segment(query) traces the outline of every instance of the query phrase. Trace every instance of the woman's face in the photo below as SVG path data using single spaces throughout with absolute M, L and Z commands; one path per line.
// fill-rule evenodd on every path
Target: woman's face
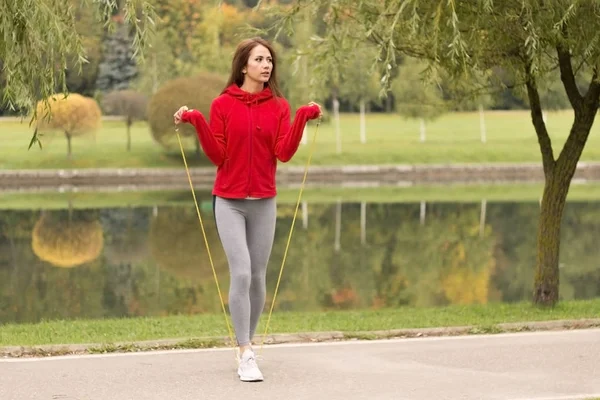
M 271 54 L 267 48 L 261 45 L 257 45 L 252 50 L 249 57 L 246 68 L 242 71 L 245 72 L 245 77 L 259 83 L 266 83 L 269 81 L 272 71 L 273 66 Z

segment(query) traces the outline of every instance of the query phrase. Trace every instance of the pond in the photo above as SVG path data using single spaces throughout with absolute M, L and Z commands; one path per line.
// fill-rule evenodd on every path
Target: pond
M 513 302 L 530 299 L 534 274 L 536 231 L 539 203 L 535 201 L 431 202 L 316 202 L 307 201 L 299 210 L 274 310 L 308 311 L 388 307 L 408 305 L 417 307 L 499 302 Z M 221 312 L 215 281 L 196 212 L 191 199 L 183 202 L 140 206 L 73 207 L 0 210 L 0 322 L 32 322 L 53 319 L 153 316 Z M 561 253 L 561 297 L 566 300 L 600 297 L 600 201 L 569 201 L 563 222 Z M 276 238 L 268 271 L 268 307 L 272 298 L 290 230 L 295 203 L 279 204 Z M 216 233 L 211 203 L 205 196 L 201 204 L 201 213 L 217 276 L 227 303 L 228 274 L 226 260 Z

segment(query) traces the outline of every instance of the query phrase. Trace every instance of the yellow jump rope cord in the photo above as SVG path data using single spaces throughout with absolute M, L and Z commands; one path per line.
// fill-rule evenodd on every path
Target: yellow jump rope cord
M 304 172 L 303 179 L 301 184 L 292 222 L 292 223 L 287 241 L 285 250 L 276 286 L 273 298 L 267 320 L 264 333 L 262 339 L 260 349 L 262 351 L 267 335 L 272 313 L 275 303 L 284 267 L 288 252 L 289 246 L 291 242 L 292 234 L 294 229 L 295 223 L 305 184 L 314 149 L 314 145 L 316 141 L 317 134 L 320 123 L 320 118 L 317 123 L 314 135 L 309 149 L 309 153 Z
M 177 136 L 189 183 L 197 213 L 209 259 L 217 287 L 218 292 L 228 331 L 232 346 L 235 351 L 236 344 L 232 330 L 228 320 L 224 302 L 221 292 L 217 276 L 204 227 L 200 211 L 196 197 L 190 174 L 184 150 L 178 130 L 176 129 Z
M 309 151 L 308 159 L 305 168 L 303 179 L 301 185 L 289 234 L 274 294 L 261 343 L 261 351 L 264 345 L 270 322 L 285 263 L 287 256 L 297 215 L 309 168 L 311 162 L 319 126 L 320 124 L 320 118 L 317 123 Z M 235 351 L 235 341 L 231 327 L 228 320 L 227 313 L 221 292 L 220 287 L 211 254 L 206 234 L 190 174 L 185 154 L 178 129 L 176 129 L 177 136 L 189 183 L 201 228 L 213 274 L 217 287 L 217 289 L 225 319 L 231 342 Z

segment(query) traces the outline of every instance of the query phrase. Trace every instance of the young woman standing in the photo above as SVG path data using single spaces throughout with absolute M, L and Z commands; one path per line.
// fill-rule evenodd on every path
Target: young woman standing
M 238 375 L 242 381 L 263 381 L 263 376 L 256 362 L 251 342 L 264 307 L 266 295 L 266 271 L 274 238 L 276 218 L 276 170 L 278 161 L 288 162 L 297 151 L 307 121 L 321 117 L 321 107 L 313 102 L 298 109 L 292 123 L 289 103 L 283 96 L 278 84 L 276 54 L 268 42 L 258 37 L 242 41 L 238 46 L 233 57 L 230 77 L 223 92 L 211 104 L 209 124 L 199 111 L 181 107 L 174 115 L 174 123 L 191 123 L 195 128 L 205 155 L 218 167 L 212 193 L 214 197 L 214 209 L 218 233 L 228 260 L 231 279 L 229 294 L 229 307 L 240 352 Z

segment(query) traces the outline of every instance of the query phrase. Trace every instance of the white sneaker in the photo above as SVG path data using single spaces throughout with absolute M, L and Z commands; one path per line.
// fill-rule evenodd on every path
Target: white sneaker
M 254 353 L 252 350 L 248 349 L 243 353 L 239 362 L 238 370 L 238 374 L 241 381 L 248 382 L 254 382 L 263 381 L 263 376 L 256 362 L 256 358 Z

